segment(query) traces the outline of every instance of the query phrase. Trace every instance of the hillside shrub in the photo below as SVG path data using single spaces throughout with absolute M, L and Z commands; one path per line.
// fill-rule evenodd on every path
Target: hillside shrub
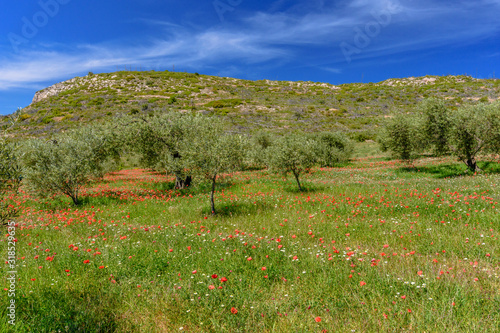
M 208 102 L 210 103 L 205 104 L 206 107 L 221 108 L 234 107 L 243 103 L 241 99 L 221 99 L 223 100 L 219 100 Z

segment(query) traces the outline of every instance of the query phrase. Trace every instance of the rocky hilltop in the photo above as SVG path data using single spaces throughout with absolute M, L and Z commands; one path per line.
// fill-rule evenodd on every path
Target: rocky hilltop
M 253 81 L 222 77 L 165 71 L 135 72 L 123 71 L 78 77 L 53 85 L 36 93 L 30 106 L 25 109 L 22 118 L 22 132 L 27 135 L 45 135 L 77 126 L 87 122 L 104 121 L 127 114 L 142 115 L 152 115 L 170 111 L 202 113 L 225 118 L 231 131 L 247 133 L 262 129 L 278 132 L 297 130 L 315 131 L 320 130 L 338 130 L 347 132 L 358 140 L 374 138 L 377 126 L 390 114 L 396 112 L 411 112 L 417 104 L 425 98 L 434 97 L 445 99 L 451 109 L 463 104 L 494 101 L 500 98 L 500 79 L 477 79 L 467 76 L 433 76 L 392 79 L 377 83 L 357 83 L 336 85 L 314 82 L 271 81 L 267 80 Z

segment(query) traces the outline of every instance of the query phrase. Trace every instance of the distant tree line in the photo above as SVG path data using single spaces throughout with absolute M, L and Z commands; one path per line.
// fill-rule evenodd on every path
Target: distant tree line
M 146 168 L 175 176 L 175 189 L 186 189 L 194 184 L 204 181 L 210 184 L 210 204 L 212 213 L 216 213 L 214 196 L 220 175 L 251 168 L 266 168 L 271 172 L 293 176 L 300 191 L 303 187 L 299 177 L 316 165 L 331 167 L 348 160 L 353 151 L 353 144 L 346 136 L 340 133 L 323 132 L 314 134 L 292 133 L 279 137 L 263 132 L 259 132 L 252 136 L 235 135 L 225 131 L 225 125 L 220 118 L 200 115 L 184 114 L 171 112 L 163 115 L 150 117 L 130 116 L 124 117 L 115 122 L 102 125 L 93 125 L 57 134 L 51 137 L 25 140 L 16 149 L 15 160 L 26 186 L 30 190 L 43 196 L 62 194 L 68 196 L 75 205 L 81 204 L 81 189 L 90 183 L 103 177 L 105 173 L 119 168 L 121 157 L 130 153 L 138 156 L 140 165 Z M 12 151 L 3 149 L 5 153 Z M 17 183 L 10 181 L 12 185 Z
M 210 206 L 212 213 L 216 212 L 214 196 L 221 175 L 251 168 L 266 169 L 270 172 L 293 177 L 300 191 L 304 190 L 300 177 L 316 166 L 325 167 L 334 167 L 349 160 L 353 153 L 354 144 L 344 134 L 335 132 L 303 133 L 289 133 L 279 136 L 263 131 L 247 136 L 228 133 L 222 120 L 216 117 L 171 112 L 158 116 L 144 117 L 131 115 L 107 124 L 90 126 L 57 134 L 49 138 L 30 139 L 17 143 L 8 140 L 5 134 L 0 138 L 0 222 L 4 223 L 16 214 L 15 206 L 8 200 L 19 188 L 21 178 L 27 189 L 42 195 L 62 194 L 69 197 L 76 206 L 81 202 L 81 189 L 90 183 L 101 178 L 107 172 L 117 170 L 124 156 L 132 154 L 138 156 L 140 165 L 151 170 L 160 171 L 175 177 L 175 188 L 185 190 L 203 181 L 210 183 Z M 442 101 L 431 99 L 420 104 L 414 113 L 394 115 L 382 130 L 379 139 L 382 149 L 391 151 L 395 157 L 411 163 L 425 152 L 430 152 L 435 156 L 454 155 L 473 172 L 480 171 L 477 162 L 478 155 L 490 153 L 500 154 L 500 103 L 480 104 L 462 107 L 452 112 Z M 11 124 L 16 124 L 13 116 Z
M 443 101 L 435 99 L 428 99 L 420 104 L 414 114 L 399 114 L 394 116 L 386 125 L 379 139 L 382 149 L 391 151 L 393 156 L 410 163 L 421 156 L 422 152 L 430 152 L 435 156 L 454 156 L 460 161 L 464 163 L 471 172 L 481 171 L 477 163 L 478 157 L 482 155 L 500 153 L 500 101 L 489 104 L 480 103 L 475 105 L 462 106 L 455 111 L 450 110 Z

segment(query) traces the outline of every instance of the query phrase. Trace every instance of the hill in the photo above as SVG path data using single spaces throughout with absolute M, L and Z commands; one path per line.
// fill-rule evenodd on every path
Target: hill
M 360 140 L 374 138 L 377 125 L 394 112 L 410 112 L 415 105 L 425 98 L 434 97 L 444 98 L 452 109 L 462 104 L 492 101 L 500 98 L 500 79 L 477 79 L 467 76 L 433 76 L 392 79 L 377 83 L 354 83 L 335 86 L 327 83 L 259 80 L 255 81 L 178 72 L 142 72 L 122 71 L 113 73 L 91 74 L 62 82 L 37 92 L 31 105 L 25 108 L 22 118 L 21 134 L 31 136 L 45 135 L 90 122 L 107 120 L 127 114 L 138 114 L 151 115 L 172 110 L 183 112 L 196 112 L 228 118 L 230 131 L 248 133 L 263 128 L 276 132 L 295 130 L 315 131 L 320 130 L 339 130 L 350 133 L 351 137 Z

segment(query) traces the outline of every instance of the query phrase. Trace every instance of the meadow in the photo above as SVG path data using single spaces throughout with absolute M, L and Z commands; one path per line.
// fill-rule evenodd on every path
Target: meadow
M 199 184 L 187 190 L 174 190 L 174 177 L 139 169 L 123 170 L 107 174 L 103 180 L 85 189 L 80 206 L 74 206 L 69 198 L 58 196 L 40 199 L 22 191 L 13 200 L 20 210 L 16 230 L 17 283 L 16 288 L 16 326 L 7 323 L 8 284 L 6 280 L 0 299 L 1 332 L 498 332 L 500 328 L 500 243 L 498 239 L 500 220 L 498 213 L 500 163 L 494 161 L 480 163 L 482 174 L 467 173 L 466 166 L 450 158 L 422 158 L 411 168 L 382 154 L 374 143 L 358 144 L 353 160 L 336 168 L 315 168 L 301 178 L 305 191 L 298 191 L 293 176 L 285 179 L 262 170 L 252 170 L 223 175 L 216 193 L 217 215 L 210 215 L 209 185 Z M 0 245 L 1 254 L 7 255 L 7 238 L 4 230 Z

